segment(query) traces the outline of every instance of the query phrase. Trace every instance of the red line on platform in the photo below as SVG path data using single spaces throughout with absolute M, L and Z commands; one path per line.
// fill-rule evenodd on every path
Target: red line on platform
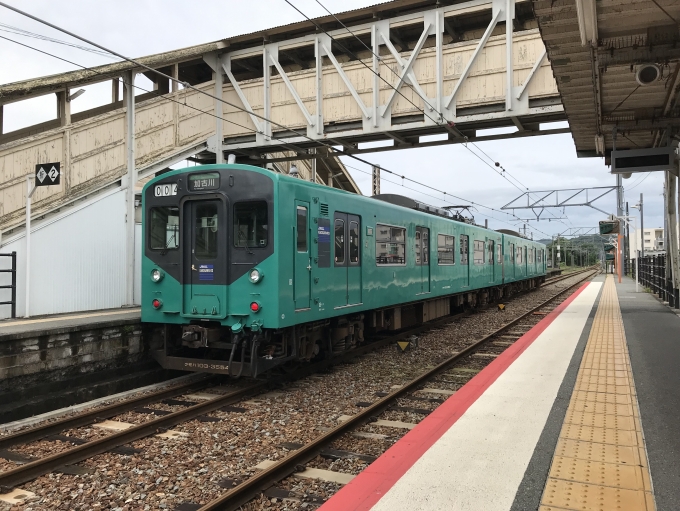
M 586 283 L 513 344 L 423 420 L 382 455 L 323 505 L 318 511 L 366 511 L 371 509 L 413 465 L 467 410 L 489 387 L 538 337 L 577 296 L 587 287 Z

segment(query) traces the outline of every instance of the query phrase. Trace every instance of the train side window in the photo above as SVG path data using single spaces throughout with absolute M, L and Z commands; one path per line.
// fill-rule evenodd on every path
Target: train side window
M 469 236 L 465 235 L 460 235 L 460 244 L 461 264 L 467 265 L 468 263 L 469 239 Z
M 405 257 L 405 251 L 406 229 L 398 227 L 393 227 L 376 223 L 376 265 L 398 265 L 403 266 L 406 264 Z
M 266 201 L 253 201 L 251 202 L 243 202 L 234 204 L 234 238 L 233 243 L 236 248 L 262 248 L 268 245 L 268 209 Z
M 451 265 L 455 264 L 454 257 L 454 249 L 455 237 L 442 234 L 438 234 L 437 238 L 438 264 L 441 265 Z
M 534 260 L 534 253 L 533 255 L 534 249 L 530 248 L 529 247 L 527 257 L 527 261 L 529 264 L 533 264 Z
M 537 250 L 537 261 L 538 263 L 542 263 L 543 261 L 543 250 L 541 249 L 539 250 Z
M 297 214 L 297 252 L 308 252 L 308 241 L 307 239 L 308 235 L 307 222 L 308 212 L 306 207 L 301 206 L 297 206 L 296 210 Z
M 518 264 L 522 264 L 523 260 L 522 255 L 523 250 L 521 249 L 524 247 L 518 246 L 516 250 L 516 263 Z
M 473 247 L 474 250 L 473 255 L 473 263 L 476 265 L 484 263 L 484 259 L 485 241 L 481 240 L 473 240 Z
M 498 243 L 496 247 L 496 256 L 497 264 L 502 264 L 503 260 L 502 259 L 502 244 L 500 243 Z
M 354 221 L 350 221 L 349 226 L 349 261 L 351 265 L 356 265 L 360 264 L 360 231 L 358 222 Z
M 153 250 L 173 250 L 179 248 L 179 208 L 175 207 L 153 207 L 150 212 L 149 239 L 149 247 Z
M 492 240 L 488 240 L 487 244 L 488 248 L 488 264 L 494 264 L 494 241 Z
M 334 258 L 336 266 L 343 266 L 345 262 L 345 224 L 344 220 L 340 219 L 335 219 L 335 249 Z
M 515 244 L 510 244 L 510 262 L 513 263 L 515 262 Z

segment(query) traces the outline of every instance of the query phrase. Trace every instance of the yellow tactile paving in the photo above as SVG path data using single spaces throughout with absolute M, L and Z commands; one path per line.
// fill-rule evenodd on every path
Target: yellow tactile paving
M 553 459 L 539 511 L 567 510 L 572 511 L 655 511 L 655 505 L 634 383 L 613 276 L 607 276 Z

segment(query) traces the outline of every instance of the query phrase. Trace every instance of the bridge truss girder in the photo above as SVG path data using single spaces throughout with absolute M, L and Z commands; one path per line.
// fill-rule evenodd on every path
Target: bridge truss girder
M 538 220 L 545 209 L 552 208 L 581 207 L 590 207 L 609 216 L 611 214 L 593 205 L 593 202 L 616 190 L 618 186 L 608 186 L 604 187 L 587 187 L 567 189 L 558 189 L 534 191 L 527 191 L 500 208 L 504 210 L 525 210 L 531 210 Z M 560 192 L 566 193 L 566 198 L 560 199 Z M 595 191 L 595 198 L 590 193 L 591 191 Z M 526 198 L 526 204 L 520 203 Z
M 290 148 L 290 143 L 302 149 L 329 143 L 343 147 L 344 154 L 350 154 L 569 132 L 568 128 L 540 130 L 539 124 L 566 120 L 539 32 L 535 29 L 513 32 L 515 0 L 473 0 L 459 4 L 432 9 L 281 41 L 203 56 L 214 72 L 226 75 L 223 96 L 240 105 L 248 116 L 236 111 L 232 117 L 247 121 L 248 131 L 225 123 L 221 150 L 245 154 L 260 162 L 260 155 Z M 490 19 L 482 38 L 445 45 L 444 35 L 457 16 L 489 13 Z M 286 70 L 279 58 L 280 54 L 314 46 L 314 60 L 307 69 L 296 71 Z M 355 37 L 371 38 L 360 60 L 341 61 L 348 56 L 338 54 L 339 41 Z M 397 27 L 421 25 L 420 36 L 397 50 L 393 42 Z M 262 78 L 238 82 L 234 71 L 252 65 L 255 59 L 262 59 Z M 499 127 L 517 127 L 518 132 L 477 136 L 477 130 Z M 391 141 L 391 146 L 359 148 L 358 143 Z M 216 136 L 208 146 L 214 151 L 219 150 Z M 431 135 L 447 135 L 437 140 L 420 140 Z M 502 36 L 496 28 L 502 21 L 506 26 Z M 298 134 L 285 129 L 282 125 L 295 129 Z

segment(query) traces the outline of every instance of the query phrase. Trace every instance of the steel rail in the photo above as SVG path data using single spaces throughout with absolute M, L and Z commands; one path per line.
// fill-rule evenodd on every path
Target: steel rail
M 267 386 L 268 382 L 262 381 L 217 398 L 194 405 L 187 408 L 110 435 L 97 440 L 91 441 L 67 450 L 26 464 L 11 470 L 0 473 L 0 487 L 12 487 L 39 477 L 65 465 L 73 464 L 110 450 L 114 448 L 151 435 L 162 429 L 167 429 L 179 423 L 188 421 L 197 417 L 238 401 L 246 396 Z
M 196 380 L 141 396 L 132 399 L 102 407 L 54 422 L 6 436 L 0 436 L 0 449 L 5 449 L 17 445 L 40 439 L 53 434 L 58 434 L 65 430 L 74 428 L 93 423 L 100 419 L 106 419 L 144 405 L 178 396 L 190 391 L 206 386 L 213 378 L 206 378 L 196 381 Z
M 238 401 L 247 395 L 285 381 L 299 379 L 305 376 L 378 349 L 405 337 L 431 329 L 465 315 L 461 313 L 436 320 L 376 341 L 325 360 L 305 366 L 290 374 L 276 377 L 269 381 L 260 381 L 253 385 L 226 395 L 147 422 L 97 440 L 89 442 L 49 457 L 39 459 L 15 469 L 0 473 L 0 488 L 9 488 L 28 481 L 64 466 L 72 464 L 130 442 L 153 434 L 157 431 L 191 419 Z M 12 435 L 2 439 L 9 445 L 15 445 L 61 432 L 65 429 L 91 423 L 98 419 L 107 418 L 149 402 L 158 401 L 160 392 L 154 395 L 142 396 L 149 400 L 137 399 L 133 402 L 126 402 L 90 412 L 59 422 Z M 186 389 L 173 388 L 177 393 L 162 396 L 163 399 L 182 394 Z M 205 385 L 206 380 L 193 383 Z M 103 413 L 109 410 L 117 413 Z
M 541 286 L 552 284 L 566 279 L 586 272 L 593 271 L 598 265 L 593 265 L 582 270 L 576 271 L 561 275 L 553 276 L 555 277 L 550 277 L 543 282 Z
M 272 385 L 272 381 L 260 381 L 255 384 L 220 397 L 141 424 L 128 429 L 47 457 L 39 459 L 8 471 L 0 472 L 0 487 L 9 488 L 34 479 L 61 467 L 79 462 L 117 447 L 151 435 L 158 431 L 189 420 L 235 402 L 250 394 Z M 37 439 L 60 432 L 65 429 L 92 423 L 94 420 L 114 416 L 121 412 L 123 406 L 128 409 L 173 396 L 167 395 L 159 399 L 158 394 L 175 392 L 174 396 L 182 394 L 187 389 L 175 387 L 164 391 L 82 414 L 69 419 L 9 436 L 0 440 L 12 445 Z M 393 343 L 397 340 L 438 327 L 466 315 L 466 312 L 440 318 L 376 341 L 323 361 L 303 367 L 299 371 L 273 379 L 274 383 L 299 378 L 303 376 L 343 362 Z M 508 328 L 526 316 L 527 313 L 436 367 L 432 372 L 438 371 L 439 367 L 452 363 L 485 342 L 489 338 Z M 378 406 L 388 397 L 402 395 L 400 390 L 373 405 Z M 568 290 L 571 286 L 549 299 L 547 303 Z M 187 385 L 206 385 L 204 380 Z M 356 419 L 351 419 L 349 423 L 354 424 Z M 107 414 L 107 409 L 116 412 Z M 373 410 L 372 406 L 366 410 Z
M 322 448 L 342 435 L 367 422 L 373 417 L 388 408 L 393 401 L 401 397 L 448 367 L 474 352 L 492 338 L 509 329 L 535 312 L 578 285 L 591 275 L 586 275 L 574 284 L 566 288 L 547 300 L 456 354 L 382 398 L 341 424 L 321 435 L 308 444 L 292 452 L 273 465 L 241 483 L 221 496 L 201 507 L 198 511 L 234 510 L 245 504 L 267 488 L 288 476 L 295 471 L 297 466 L 308 462 L 321 452 Z M 593 274 L 598 270 L 591 270 Z

